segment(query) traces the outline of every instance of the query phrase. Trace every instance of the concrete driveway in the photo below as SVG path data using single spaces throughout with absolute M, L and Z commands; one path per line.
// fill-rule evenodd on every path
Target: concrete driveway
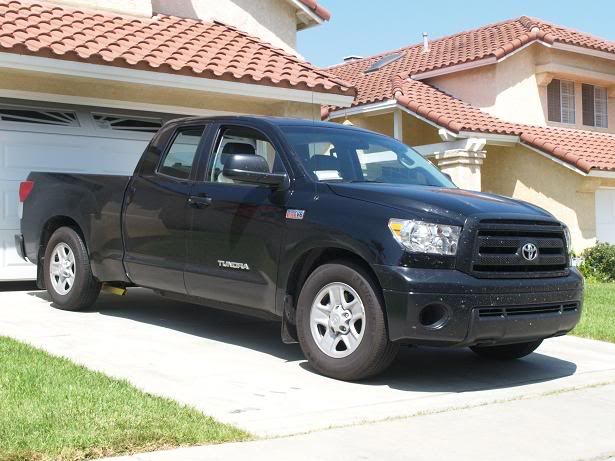
M 137 289 L 122 298 L 104 294 L 91 312 L 71 313 L 52 308 L 44 292 L 0 292 L 0 335 L 10 336 L 113 376 L 127 379 L 141 389 L 189 404 L 222 421 L 234 424 L 260 436 L 286 435 L 338 426 L 439 412 L 456 408 L 468 408 L 495 402 L 499 403 L 615 381 L 615 345 L 571 337 L 547 340 L 537 352 L 525 359 L 511 363 L 488 362 L 466 350 L 446 350 L 426 348 L 404 348 L 391 369 L 378 379 L 362 383 L 344 383 L 316 375 L 307 365 L 298 346 L 284 346 L 279 339 L 279 324 L 162 299 L 145 290 Z

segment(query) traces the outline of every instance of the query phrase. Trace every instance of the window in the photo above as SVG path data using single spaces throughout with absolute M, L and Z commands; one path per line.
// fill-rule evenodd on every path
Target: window
M 596 86 L 588 84 L 583 84 L 582 87 L 583 125 L 597 127 L 608 128 L 608 97 L 606 88 Z
M 149 133 L 155 133 L 162 125 L 162 120 L 154 118 L 148 118 L 112 115 L 107 114 L 93 113 L 93 117 L 97 126 L 102 129 L 109 129 L 119 131 L 133 131 Z
M 48 110 L 35 109 L 22 107 L 0 107 L 0 120 L 8 122 L 14 122 L 60 126 L 78 127 L 79 124 L 76 113 L 68 111 Z
M 233 154 L 258 155 L 266 159 L 270 172 L 280 173 L 284 173 L 285 171 L 280 158 L 273 146 L 261 133 L 253 129 L 245 127 L 227 127 L 222 129 L 215 151 L 213 162 L 207 176 L 211 182 L 232 183 L 235 181 L 224 176 L 223 172 L 225 157 Z
M 575 124 L 575 87 L 574 82 L 565 80 L 553 79 L 547 87 L 548 121 L 570 124 Z
M 169 176 L 181 179 L 189 179 L 195 157 L 204 129 L 204 127 L 187 127 L 179 129 L 171 145 L 165 155 L 159 169 L 159 173 Z
M 396 53 L 394 54 L 388 55 L 380 59 L 367 68 L 364 72 L 368 73 L 376 71 L 397 60 L 401 58 L 404 55 L 401 53 Z
M 423 186 L 454 187 L 452 183 L 431 163 L 409 147 L 395 140 L 379 135 L 352 129 L 325 128 L 310 126 L 287 126 L 282 128 L 294 150 L 308 173 L 314 180 L 326 182 L 340 182 L 381 183 Z

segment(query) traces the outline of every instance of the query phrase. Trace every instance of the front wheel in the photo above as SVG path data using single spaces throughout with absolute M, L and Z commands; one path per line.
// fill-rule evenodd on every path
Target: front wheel
M 524 357 L 534 352 L 542 343 L 543 339 L 529 342 L 512 344 L 497 346 L 476 346 L 470 347 L 471 350 L 480 356 L 490 359 L 501 360 L 512 360 Z
M 388 340 L 384 309 L 375 284 L 367 273 L 358 266 L 350 263 L 332 263 L 318 267 L 307 279 L 300 293 L 297 310 L 297 331 L 301 348 L 314 369 L 324 375 L 341 380 L 360 380 L 376 375 L 388 367 L 396 355 L 398 346 Z
M 75 311 L 86 309 L 92 305 L 97 299 L 101 289 L 101 284 L 92 276 L 88 252 L 82 239 L 76 231 L 68 227 L 61 227 L 53 233 L 47 244 L 44 263 L 44 272 L 46 288 L 54 303 L 61 309 Z

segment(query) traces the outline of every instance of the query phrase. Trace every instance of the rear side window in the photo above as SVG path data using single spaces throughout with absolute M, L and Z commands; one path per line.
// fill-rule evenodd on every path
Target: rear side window
M 192 127 L 180 128 L 177 132 L 171 144 L 167 150 L 163 158 L 159 169 L 159 173 L 180 179 L 188 179 L 190 176 L 198 147 L 204 131 L 204 126 Z

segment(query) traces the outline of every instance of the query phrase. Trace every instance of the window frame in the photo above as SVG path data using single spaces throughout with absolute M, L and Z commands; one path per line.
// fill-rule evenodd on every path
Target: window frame
M 207 137 L 208 125 L 205 123 L 194 123 L 190 124 L 177 126 L 167 141 L 164 148 L 161 153 L 154 171 L 155 175 L 178 182 L 183 183 L 194 181 L 195 179 L 200 161 L 202 150 Z M 191 166 L 191 170 L 188 178 L 180 178 L 161 172 L 160 170 L 168 154 L 180 132 L 187 130 L 194 129 L 196 128 L 202 128 L 202 133 L 199 142 L 195 151 L 193 162 Z
M 585 102 L 586 102 L 584 97 L 582 97 L 583 111 L 583 115 L 582 122 L 583 126 L 602 129 L 608 129 L 609 125 L 609 118 L 608 114 L 609 104 L 608 89 L 605 87 L 588 83 L 582 83 L 582 89 L 591 88 L 591 115 L 592 117 L 591 124 L 586 123 L 585 110 L 586 112 Z M 604 125 L 598 125 L 597 120 L 597 102 L 596 91 L 597 89 L 604 92 L 604 112 L 603 116 L 605 123 Z
M 573 80 L 554 78 L 547 86 L 547 121 L 553 123 L 558 123 L 563 125 L 572 126 L 577 125 L 577 109 L 576 98 L 577 94 L 576 87 L 576 82 Z M 549 87 L 556 82 L 558 83 L 558 90 L 557 90 L 559 97 L 559 120 L 554 120 L 550 118 L 551 113 L 550 109 L 551 103 Z M 567 121 L 564 121 L 564 98 L 562 89 L 563 87 L 562 83 L 570 84 L 572 89 L 571 106 L 570 110 L 567 115 L 570 116 Z
M 216 157 L 216 150 L 224 135 L 224 132 L 230 128 L 240 128 L 253 130 L 259 134 L 274 148 L 277 158 L 280 159 L 284 172 L 279 174 L 285 174 L 290 177 L 289 173 L 290 169 L 282 149 L 278 143 L 262 129 L 252 124 L 236 123 L 227 123 L 221 122 L 211 129 L 214 133 L 209 144 L 208 152 L 203 163 L 204 167 L 198 174 L 197 181 L 206 184 L 226 186 L 257 187 L 262 187 L 262 185 L 237 182 L 233 183 L 228 183 L 213 181 L 210 178 L 210 174 L 213 168 Z

